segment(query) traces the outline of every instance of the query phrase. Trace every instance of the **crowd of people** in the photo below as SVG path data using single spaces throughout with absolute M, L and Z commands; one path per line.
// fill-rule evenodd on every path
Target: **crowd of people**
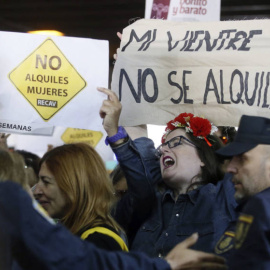
M 1 178 L 0 183 L 0 269 L 119 269 L 183 269 L 205 268 L 214 269 L 225 269 L 224 260 L 216 255 L 189 249 L 198 239 L 198 235 L 194 234 L 178 245 L 163 259 L 157 258 L 150 258 L 143 253 L 127 252 L 127 247 L 124 241 L 121 228 L 111 216 L 111 211 L 113 191 L 111 182 L 100 157 L 93 148 L 85 144 L 70 144 L 54 148 L 45 154 L 40 161 L 40 166 L 38 183 L 34 186 L 32 194 L 28 184 L 28 179 L 25 173 L 25 163 L 22 157 L 17 153 L 12 153 L 5 149 L 0 152 L 0 159 L 5 160 L 0 167 Z M 74 207 L 79 204 L 82 209 Z M 34 195 L 40 204 L 33 197 Z
M 7 147 L 0 150 L 0 225 L 1 229 L 0 262 L 1 269 L 228 269 L 270 269 L 270 242 L 269 236 L 270 222 L 269 209 L 270 171 L 270 119 L 257 116 L 242 116 L 237 133 L 233 141 L 224 147 L 215 133 L 217 128 L 207 120 L 189 113 L 182 113 L 168 123 L 160 145 L 156 150 L 151 140 L 145 137 L 136 137 L 117 124 L 122 107 L 115 93 L 109 89 L 99 88 L 107 96 L 100 110 L 104 128 L 108 135 L 107 140 L 117 157 L 119 165 L 110 177 L 99 154 L 89 145 L 82 143 L 68 144 L 54 148 L 46 153 L 40 160 L 37 183 L 30 189 L 25 158 L 18 152 L 10 152 Z M 116 174 L 128 185 L 121 197 L 117 196 L 113 186 L 113 178 Z M 229 158 L 225 173 L 222 162 L 224 158 Z
M 90 145 L 83 143 L 66 144 L 51 149 L 40 158 L 26 151 L 9 151 L 6 142 L 8 135 L 1 134 L 0 146 L 0 269 L 8 270 L 55 269 L 91 269 L 95 270 L 114 269 L 158 270 L 181 269 L 270 269 L 270 119 L 258 116 L 243 115 L 239 123 L 238 131 L 231 127 L 217 127 L 207 119 L 188 112 L 181 113 L 168 122 L 159 147 L 155 148 L 153 141 L 145 136 L 145 127 L 123 127 L 118 125 L 122 106 L 115 92 L 105 88 L 98 88 L 104 95 L 104 101 L 100 109 L 100 117 L 107 135 L 106 143 L 113 151 L 119 163 L 113 172 L 109 174 L 100 155 Z

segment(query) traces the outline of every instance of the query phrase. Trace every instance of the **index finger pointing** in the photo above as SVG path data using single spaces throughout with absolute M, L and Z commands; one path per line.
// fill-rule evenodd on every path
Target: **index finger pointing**
M 107 95 L 109 100 L 118 100 L 118 98 L 116 94 L 111 90 L 106 88 L 101 87 L 97 87 L 97 90 Z

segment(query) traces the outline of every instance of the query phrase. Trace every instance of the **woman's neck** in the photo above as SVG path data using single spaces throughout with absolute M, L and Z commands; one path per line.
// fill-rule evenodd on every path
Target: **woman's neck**
M 173 191 L 175 202 L 178 199 L 179 195 L 184 194 L 185 194 L 200 187 L 201 185 L 203 185 L 198 182 L 194 182 L 194 183 L 188 186 L 189 187 L 184 186 L 186 187 L 182 187 L 179 189 L 180 188 L 176 189 L 173 189 Z
M 180 188 L 176 189 L 173 189 L 173 193 L 175 201 L 177 201 L 177 200 L 179 196 L 179 195 L 184 194 L 188 193 L 187 192 L 187 187 L 181 187 L 183 188 L 178 189 Z

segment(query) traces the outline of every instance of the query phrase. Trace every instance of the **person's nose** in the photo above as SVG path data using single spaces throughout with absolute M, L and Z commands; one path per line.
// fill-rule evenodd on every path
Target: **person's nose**
M 43 190 L 39 181 L 33 188 L 32 191 L 33 189 L 33 194 L 35 198 L 36 198 L 40 197 L 43 193 Z
M 170 150 L 170 149 L 168 145 L 164 145 L 161 150 L 161 154 L 163 155 L 169 152 Z
M 238 172 L 237 161 L 236 157 L 233 157 L 229 163 L 227 167 L 227 171 L 228 173 L 237 174 Z

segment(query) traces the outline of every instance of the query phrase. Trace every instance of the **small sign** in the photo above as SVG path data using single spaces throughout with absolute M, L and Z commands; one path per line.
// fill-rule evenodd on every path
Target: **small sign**
M 72 128 L 67 128 L 63 134 L 62 134 L 61 138 L 63 141 L 63 142 L 67 144 L 70 143 L 82 142 L 90 144 L 93 147 L 95 147 L 99 142 L 103 136 L 103 133 L 99 131 L 95 131 L 82 129 Z
M 145 11 L 145 19 L 158 19 L 176 21 L 183 21 L 185 22 L 190 21 L 220 21 L 220 14 L 221 0 L 146 0 Z
M 0 119 L 0 132 L 5 133 L 15 133 L 31 135 L 35 135 L 52 136 L 54 131 L 54 127 L 44 127 L 44 125 L 36 123 L 37 124 L 25 124 L 19 121 L 18 122 L 5 119 Z
M 9 78 L 19 91 L 45 121 L 47 121 L 60 110 L 77 94 L 86 86 L 86 82 L 77 71 L 53 41 L 49 37 L 21 63 L 9 74 Z

